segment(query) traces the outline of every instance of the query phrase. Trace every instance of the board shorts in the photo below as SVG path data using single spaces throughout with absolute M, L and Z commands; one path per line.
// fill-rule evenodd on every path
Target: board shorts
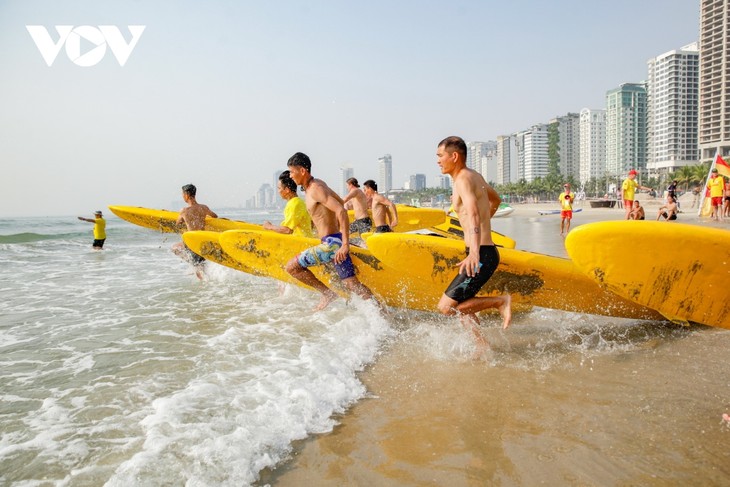
M 724 197 L 712 197 L 711 200 L 711 205 L 714 206 L 721 206 L 722 204 L 722 198 Z
M 193 252 L 186 244 L 184 247 L 187 255 L 187 260 L 194 266 L 200 266 L 205 263 L 205 259 L 199 255 Z
M 629 208 L 629 209 L 633 208 L 633 200 L 623 200 L 624 204 L 624 208 Z
M 386 233 L 391 232 L 393 231 L 389 225 L 380 225 L 382 226 L 377 226 L 374 232 L 375 233 Z
M 661 215 L 661 216 L 670 221 L 677 220 L 677 216 L 676 214 L 672 214 L 669 218 L 667 212 L 663 212 Z
M 572 210 L 561 210 L 561 218 L 573 219 L 572 218 Z
M 499 253 L 495 245 L 480 246 L 480 254 L 479 261 L 481 265 L 479 271 L 475 276 L 471 277 L 462 272 L 457 275 L 445 291 L 445 295 L 459 303 L 463 302 L 475 296 L 496 270 L 500 260 Z
M 92 246 L 94 248 L 103 248 L 103 247 L 105 240 L 106 239 L 94 239 Z
M 306 268 L 329 263 L 334 261 L 335 254 L 342 246 L 342 233 L 336 233 L 321 238 L 321 244 L 307 249 L 297 255 L 296 259 L 301 267 Z M 355 267 L 348 253 L 347 258 L 339 264 L 334 264 L 334 267 L 340 279 L 344 280 L 355 276 Z
M 355 220 L 350 224 L 349 231 L 351 233 L 362 233 L 369 232 L 372 227 L 372 221 L 370 217 L 367 217 Z

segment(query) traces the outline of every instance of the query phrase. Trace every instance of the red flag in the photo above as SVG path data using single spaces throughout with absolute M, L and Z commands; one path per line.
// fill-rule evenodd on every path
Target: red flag
M 730 165 L 718 154 L 715 161 L 717 170 L 718 170 L 718 173 L 722 175 L 730 178 Z

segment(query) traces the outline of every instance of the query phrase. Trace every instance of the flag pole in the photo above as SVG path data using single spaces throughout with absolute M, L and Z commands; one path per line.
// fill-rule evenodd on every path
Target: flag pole
M 698 212 L 698 216 L 702 216 L 702 212 L 704 204 L 706 198 L 707 188 L 707 183 L 710 178 L 712 173 L 712 169 L 716 167 L 717 158 L 719 155 L 719 145 L 714 156 L 710 166 L 708 174 L 704 182 L 702 189 L 702 197 L 700 201 Z

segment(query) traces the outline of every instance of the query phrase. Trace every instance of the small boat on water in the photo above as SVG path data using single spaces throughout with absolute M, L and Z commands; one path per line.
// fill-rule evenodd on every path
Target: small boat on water
M 510 215 L 515 210 L 511 206 L 505 203 L 501 203 L 497 211 L 494 215 L 494 218 L 503 217 Z
M 589 201 L 591 208 L 614 208 L 616 204 L 616 200 L 593 200 Z

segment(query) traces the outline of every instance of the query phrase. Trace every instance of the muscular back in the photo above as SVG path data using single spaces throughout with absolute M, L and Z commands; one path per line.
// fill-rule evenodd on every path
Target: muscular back
M 389 214 L 388 212 L 389 206 L 387 205 L 385 197 L 379 194 L 373 195 L 372 203 L 372 207 L 373 221 L 375 226 L 381 226 L 389 224 Z
M 499 196 L 494 189 L 489 186 L 480 174 L 468 168 L 464 168 L 454 177 L 454 189 L 452 197 L 452 203 L 454 210 L 457 214 L 465 235 L 465 240 L 478 227 L 479 239 L 479 245 L 494 245 L 491 236 L 491 226 L 490 219 L 498 207 L 500 200 Z
M 186 225 L 188 231 L 203 230 L 205 226 L 205 216 L 217 217 L 218 216 L 205 205 L 195 203 L 192 205 L 181 210 L 180 214 L 180 218 Z
M 368 203 L 367 198 L 365 194 L 361 189 L 357 188 L 353 188 L 343 200 L 343 202 L 351 202 L 353 210 L 355 215 L 355 219 L 360 219 L 368 217 L 368 211 L 367 213 Z

